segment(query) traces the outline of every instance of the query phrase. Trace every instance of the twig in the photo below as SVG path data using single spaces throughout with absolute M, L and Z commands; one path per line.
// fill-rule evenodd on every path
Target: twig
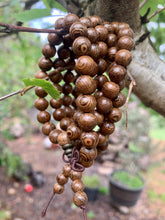
M 139 38 L 135 43 L 135 47 L 136 46 L 143 42 L 150 34 L 150 32 L 149 31 L 145 32 L 143 35 L 142 34 Z
M 151 9 L 152 8 L 148 8 L 146 12 L 143 16 L 140 17 L 141 21 L 141 24 L 145 24 L 149 22 L 149 20 L 147 18 L 148 15 Z
M 162 8 L 157 10 L 151 15 L 147 18 L 149 20 L 153 17 L 158 14 L 164 10 L 165 10 L 165 7 Z
M 56 34 L 60 35 L 64 34 L 64 30 L 62 29 L 57 30 L 47 29 L 41 29 L 33 28 L 25 27 L 14 25 L 3 23 L 0 22 L 0 26 L 5 28 L 1 28 L 0 31 L 1 33 L 5 33 L 20 32 L 27 32 L 42 33 L 58 33 Z
M 139 5 L 139 9 L 141 9 L 148 1 L 149 0 L 145 0 Z

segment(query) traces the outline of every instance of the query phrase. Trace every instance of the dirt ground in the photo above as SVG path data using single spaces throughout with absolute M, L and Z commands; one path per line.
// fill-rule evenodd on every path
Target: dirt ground
M 24 189 L 25 184 L 30 182 L 28 181 L 19 183 L 6 177 L 4 170 L 0 168 L 0 209 L 3 210 L 5 209 L 11 211 L 11 220 L 41 220 L 41 212 L 48 199 L 50 194 L 52 191 L 52 187 L 56 180 L 56 175 L 61 171 L 64 164 L 61 158 L 62 153 L 62 149 L 52 150 L 46 150 L 44 147 L 44 138 L 41 134 L 37 134 L 26 137 L 22 137 L 13 141 L 8 141 L 8 145 L 10 146 L 11 150 L 21 155 L 24 161 L 31 163 L 35 171 L 42 171 L 46 179 L 46 182 L 44 186 L 40 188 L 34 188 L 33 192 L 27 193 Z M 124 214 L 118 211 L 110 205 L 110 199 L 109 195 L 99 195 L 97 201 L 93 202 L 88 202 L 87 207 L 87 213 L 92 212 L 95 216 L 91 219 L 98 220 L 165 220 L 165 201 L 158 197 L 165 192 L 165 173 L 161 172 L 164 168 L 165 171 L 165 166 L 161 165 L 153 168 L 145 175 L 147 178 L 146 186 L 137 204 L 129 210 L 129 214 Z M 64 193 L 60 195 L 56 195 L 48 210 L 45 220 L 83 220 L 82 211 L 78 208 L 73 207 L 72 201 L 73 193 L 70 188 L 71 182 L 68 182 L 65 189 Z M 85 172 L 90 174 L 97 173 L 102 165 L 97 162 Z M 100 177 L 104 186 L 108 186 L 108 180 L 107 175 L 99 174 Z M 147 193 L 152 191 L 156 192 L 157 197 L 153 197 Z M 158 156 L 153 159 L 158 161 L 159 157 Z

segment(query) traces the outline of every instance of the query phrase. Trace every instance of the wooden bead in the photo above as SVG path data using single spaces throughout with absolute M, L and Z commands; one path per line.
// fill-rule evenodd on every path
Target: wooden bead
M 119 28 L 119 22 L 114 21 L 112 22 L 111 23 L 112 27 L 113 25 L 114 31 L 117 35 L 118 34 Z
M 74 180 L 71 185 L 71 188 L 74 193 L 79 192 L 77 191 L 82 192 L 83 192 L 84 188 L 84 186 L 83 182 L 79 179 L 75 180 Z
M 74 112 L 74 111 L 71 107 L 65 106 L 64 110 L 65 112 L 66 117 L 72 118 L 71 117 L 73 116 Z
M 63 78 L 66 83 L 70 83 L 74 82 L 75 77 L 73 73 L 71 71 L 67 71 L 64 75 L 64 78 Z
M 85 192 L 79 191 L 77 192 L 76 192 L 73 198 L 73 201 L 75 205 L 79 207 L 83 206 L 87 203 L 88 199 L 88 198 Z
M 94 132 L 84 132 L 81 134 L 81 138 L 80 138 L 82 143 L 84 146 L 85 147 L 89 149 L 94 148 L 97 146 L 98 142 L 98 135 L 97 133 L 93 131 Z
M 55 23 L 55 29 L 62 29 L 63 28 L 64 18 L 58 18 Z
M 121 36 L 123 37 L 119 38 L 117 45 L 119 49 L 125 49 L 131 51 L 134 47 L 134 43 L 133 39 L 128 36 Z
M 94 115 L 96 116 L 97 120 L 97 125 L 101 125 L 103 123 L 104 119 L 104 115 L 99 113 L 100 112 L 94 111 Z
M 49 76 L 50 80 L 54 83 L 59 83 L 63 78 L 63 77 L 60 71 L 56 70 L 54 70 L 50 72 L 48 76 Z
M 107 54 L 108 50 L 108 47 L 106 43 L 102 41 L 99 41 L 98 44 L 100 51 L 100 57 L 104 58 Z
M 49 58 L 41 57 L 39 60 L 38 65 L 41 70 L 45 71 L 49 71 L 52 67 L 53 63 L 52 62 Z
M 111 99 L 116 98 L 119 93 L 120 89 L 118 85 L 118 84 L 115 83 L 110 81 L 111 82 L 106 82 L 103 86 L 102 91 L 105 96 Z
M 63 91 L 63 90 L 62 86 L 58 85 L 60 84 L 54 83 L 53 85 L 61 94 Z
M 75 100 L 81 93 L 82 92 L 78 91 L 77 87 L 75 86 L 72 91 L 72 94 L 74 97 Z M 77 107 L 76 106 L 76 108 L 77 108 Z
M 62 103 L 62 99 L 56 100 L 52 98 L 50 101 L 50 103 L 51 107 L 56 109 L 61 107 Z
M 38 110 L 43 111 L 47 109 L 48 105 L 48 101 L 44 98 L 38 98 L 35 102 L 35 106 Z
M 63 185 L 67 183 L 68 182 L 68 178 L 62 173 L 61 173 L 57 175 L 56 179 L 59 185 Z
M 123 36 L 128 36 L 132 38 L 133 38 L 133 34 L 134 36 L 132 29 L 130 28 L 123 28 L 119 30 L 118 34 L 118 38 L 121 38 Z
M 82 24 L 84 23 L 78 22 L 76 22 L 72 24 L 69 30 L 70 35 L 72 39 L 78 38 L 80 36 L 87 36 L 87 29 L 86 25 Z
M 62 132 L 62 131 L 58 129 L 56 129 L 52 130 L 49 134 L 49 139 L 52 143 L 57 144 L 58 143 L 57 140 L 58 135 Z
M 63 118 L 65 117 L 65 110 L 61 108 L 56 109 L 53 113 L 53 116 L 55 120 L 59 121 Z
M 66 66 L 66 62 L 62 59 L 58 58 L 56 58 L 53 63 L 54 70 L 55 69 L 57 69 L 59 67 L 65 67 Z
M 97 149 L 99 145 L 100 146 L 104 145 L 107 141 L 107 137 L 101 133 L 99 132 L 98 131 L 98 136 L 99 138 L 97 147 Z
M 65 117 L 61 119 L 60 123 L 60 127 L 61 129 L 66 131 L 68 127 L 72 122 L 72 121 L 69 117 Z
M 45 135 L 49 135 L 50 132 L 55 129 L 55 125 L 53 123 L 49 122 L 45 123 L 42 127 L 42 133 Z
M 73 119 L 76 124 L 78 124 L 79 119 L 83 113 L 82 111 L 78 110 L 76 110 L 73 116 Z
M 77 37 L 74 41 L 72 47 L 73 51 L 77 56 L 88 55 L 90 52 L 91 47 L 91 43 L 89 39 L 87 37 L 79 36 L 81 37 Z
M 101 145 L 97 146 L 97 151 L 105 151 L 108 147 L 108 141 L 105 142 Z
M 121 119 L 122 115 L 122 114 L 121 110 L 117 108 L 113 108 L 111 112 L 109 113 L 108 118 L 109 122 L 113 123 L 117 122 Z
M 60 59 L 65 59 L 69 58 L 71 53 L 69 48 L 67 48 L 63 45 L 58 48 L 58 52 L 57 52 Z
M 114 33 L 114 29 L 115 30 L 112 24 L 108 22 L 104 22 L 103 24 L 105 28 L 106 27 L 108 31 L 108 33 Z
M 83 131 L 89 131 L 93 129 L 97 124 L 97 119 L 95 115 L 91 113 L 83 113 L 80 117 L 78 121 L 78 123 L 80 127 Z
M 79 163 L 85 167 L 86 168 L 91 167 L 93 165 L 94 161 L 95 160 L 87 161 L 86 161 L 81 158 L 80 157 Z
M 99 33 L 94 29 L 96 28 L 88 28 L 87 32 L 87 36 L 89 40 L 93 43 L 96 43 L 97 42 L 99 38 Z
M 38 113 L 37 116 L 37 120 L 41 123 L 45 123 L 50 121 L 51 115 L 46 111 L 42 111 Z
M 103 97 L 98 98 L 97 101 L 97 111 L 102 114 L 106 114 L 110 112 L 112 109 L 112 101 L 108 98 L 103 96 Z
M 94 96 L 90 95 L 79 95 L 76 100 L 76 104 L 79 109 L 84 112 L 90 112 L 94 111 L 94 110 L 96 106 L 96 100 Z
M 120 91 L 124 89 L 125 87 L 125 79 L 121 81 L 118 83 L 118 84 L 120 88 Z
M 99 98 L 103 96 L 103 92 L 98 90 L 94 93 L 94 97 L 96 98 L 96 100 Z
M 64 165 L 63 169 L 63 173 L 65 177 L 69 177 L 71 172 L 71 165 L 69 164 L 65 164 L 67 165 Z
M 72 92 L 72 88 L 71 84 L 66 83 L 62 86 L 63 92 L 66 96 L 67 95 Z
M 117 48 L 115 47 L 110 47 L 108 50 L 107 54 L 108 58 L 108 60 L 112 62 L 113 61 L 115 60 L 115 56 L 117 52 Z
M 119 22 L 118 26 L 119 24 L 119 32 L 120 30 L 121 29 L 126 28 L 130 28 L 129 24 L 128 24 L 124 22 Z
M 107 82 L 109 81 L 107 77 L 104 75 L 98 75 L 100 76 L 96 76 L 95 79 L 97 84 L 97 88 L 100 89 L 102 89 L 103 85 Z
M 52 46 L 48 43 L 46 43 L 42 48 L 42 53 L 46 58 L 50 58 L 55 56 L 56 50 L 57 49 L 53 46 Z
M 118 108 L 124 105 L 126 101 L 126 98 L 124 94 L 120 93 L 119 93 L 117 97 L 112 101 L 114 107 Z
M 129 65 L 132 59 L 132 55 L 131 54 L 128 50 L 124 49 L 119 50 L 117 53 L 116 52 L 115 59 L 116 63 L 121 65 L 125 66 L 125 67 Z
M 115 129 L 115 125 L 112 123 L 106 121 L 106 122 L 103 123 L 100 127 L 100 132 L 104 135 L 109 135 L 113 133 Z
M 47 77 L 47 76 L 46 72 L 42 71 L 39 71 L 35 73 L 35 78 L 38 79 L 43 79 Z
M 70 175 L 70 179 L 73 181 L 79 179 L 83 178 L 82 177 L 82 172 L 78 172 L 78 171 L 71 170 Z
M 94 27 L 103 23 L 102 19 L 98 16 L 96 15 L 94 15 L 90 17 L 92 27 Z
M 60 183 L 55 183 L 53 189 L 54 189 L 54 193 L 58 194 L 62 194 L 64 191 L 64 186 L 59 184 Z
M 62 99 L 63 100 L 63 104 L 64 106 L 68 106 L 72 104 L 72 97 L 68 95 L 64 95 Z
M 53 46 L 61 44 L 62 40 L 62 39 L 63 38 L 59 37 L 60 36 L 55 33 L 50 33 L 49 32 L 48 37 L 49 44 Z
M 68 137 L 72 140 L 75 140 L 79 138 L 81 134 L 81 132 L 79 128 L 80 127 L 78 127 L 73 123 L 69 125 L 67 129 L 67 133 Z
M 79 57 L 76 63 L 75 68 L 76 72 L 80 74 L 93 76 L 97 74 L 98 72 L 98 67 L 94 60 L 89 56 L 83 56 Z
M 97 25 L 95 28 L 95 29 L 99 35 L 99 41 L 105 41 L 106 40 L 108 35 L 108 31 L 106 27 L 102 25 Z
M 97 157 L 97 149 L 95 148 L 87 149 L 86 146 L 82 146 L 80 149 L 80 158 L 81 158 L 85 161 L 87 162 L 93 160 Z
M 102 74 L 106 71 L 107 67 L 108 66 L 106 61 L 104 60 L 106 59 L 101 58 L 100 59 L 99 58 L 97 62 L 98 66 L 98 74 Z
M 47 94 L 43 88 L 41 87 L 35 87 L 35 93 L 38 97 L 43 98 L 47 96 Z
M 84 24 L 87 28 L 91 27 L 91 20 L 87 17 L 81 17 L 80 20 L 80 22 Z
M 112 82 L 118 83 L 125 78 L 125 77 L 127 73 L 126 69 L 122 66 L 120 65 L 116 65 L 112 67 L 111 67 L 108 73 L 109 76 Z
M 91 47 L 90 52 L 90 56 L 95 60 L 97 60 L 100 56 L 100 49 L 98 44 L 92 44 Z
M 109 48 L 115 46 L 117 41 L 117 36 L 114 34 L 108 34 L 107 40 L 107 44 Z
M 63 35 L 63 44 L 65 48 L 67 48 L 71 47 L 73 43 L 73 39 L 71 38 L 70 34 L 67 34 Z M 70 52 L 70 57 L 72 54 L 70 50 Z
M 91 76 L 87 75 L 81 75 L 83 76 L 79 76 L 77 80 L 76 79 L 75 87 L 77 90 L 79 92 L 83 94 L 92 94 L 96 89 L 96 82 Z
M 66 132 L 62 132 L 58 135 L 57 140 L 58 144 L 61 146 L 65 145 L 70 143 L 70 139 L 68 137 Z
M 70 14 L 66 15 L 62 24 L 62 25 L 64 29 L 64 30 L 69 31 L 70 28 L 73 23 L 78 22 L 79 22 L 79 17 L 77 15 L 73 14 Z

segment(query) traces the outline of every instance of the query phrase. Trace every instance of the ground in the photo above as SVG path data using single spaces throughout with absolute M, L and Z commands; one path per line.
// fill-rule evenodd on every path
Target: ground
M 5 174 L 4 169 L 1 168 L 0 183 L 0 210 L 9 210 L 9 218 L 4 219 L 19 220 L 40 220 L 42 209 L 46 203 L 52 191 L 52 187 L 56 180 L 56 175 L 61 171 L 64 164 L 61 158 L 62 153 L 62 149 L 52 150 L 46 150 L 44 147 L 44 139 L 45 137 L 40 134 L 34 134 L 27 137 L 22 137 L 12 141 L 8 141 L 8 144 L 12 151 L 19 153 L 23 157 L 24 161 L 31 163 L 35 171 L 42 171 L 46 179 L 46 182 L 44 186 L 40 188 L 34 188 L 33 192 L 29 193 L 25 192 L 24 187 L 26 183 L 29 183 L 29 180 L 22 182 L 16 182 L 12 179 L 7 177 Z M 165 210 L 164 206 L 165 202 L 165 194 L 163 182 L 165 182 L 165 170 L 162 163 L 157 166 L 152 166 L 150 170 L 144 175 L 147 179 L 145 188 L 137 205 L 130 209 L 130 213 L 126 215 L 118 211 L 110 205 L 110 199 L 109 195 L 99 195 L 96 202 L 88 202 L 87 209 L 87 213 L 94 217 L 87 219 L 102 220 L 163 220 L 165 215 Z M 82 212 L 79 208 L 75 208 L 72 203 L 73 194 L 70 188 L 71 181 L 66 186 L 64 193 L 61 195 L 56 195 L 48 210 L 45 220 L 83 220 Z M 104 166 L 96 162 L 94 166 L 85 171 L 90 174 L 99 172 L 101 166 Z M 108 187 L 108 179 L 107 174 L 99 174 L 102 181 L 102 185 Z M 165 157 L 165 153 L 163 152 L 155 154 L 153 161 L 157 161 Z M 160 148 L 163 148 L 164 143 L 160 143 Z M 108 170 L 111 170 L 110 166 Z

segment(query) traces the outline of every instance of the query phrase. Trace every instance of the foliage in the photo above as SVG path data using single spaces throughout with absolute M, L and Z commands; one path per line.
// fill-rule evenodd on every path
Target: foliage
M 109 188 L 105 187 L 99 187 L 99 193 L 104 195 L 108 195 L 109 193 Z
M 87 217 L 93 219 L 91 218 L 95 218 L 95 215 L 93 211 L 88 211 L 87 213 Z
M 97 188 L 99 186 L 100 182 L 98 175 L 95 174 L 91 176 L 84 175 L 83 180 L 85 186 L 91 188 Z
M 6 220 L 11 218 L 11 214 L 10 211 L 4 210 L 0 210 L 0 220 Z

